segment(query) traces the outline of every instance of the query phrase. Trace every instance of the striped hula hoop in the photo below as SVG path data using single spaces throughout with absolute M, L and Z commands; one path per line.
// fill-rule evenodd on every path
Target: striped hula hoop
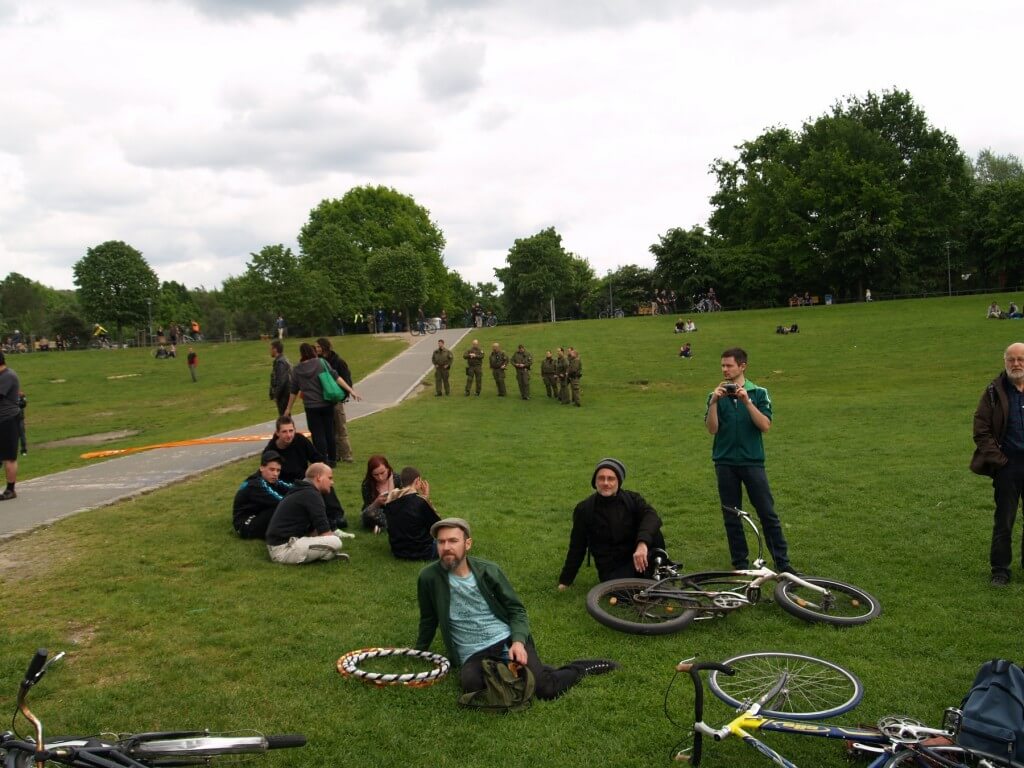
M 365 683 L 381 687 L 391 685 L 404 685 L 412 687 L 425 687 L 436 683 L 446 675 L 450 668 L 450 661 L 440 654 L 408 648 L 366 648 L 348 652 L 339 658 L 336 666 L 340 674 L 345 677 L 354 677 Z M 365 660 L 390 656 L 406 656 L 422 659 L 432 664 L 434 668 L 428 671 L 417 673 L 405 673 L 401 674 L 369 672 L 360 669 L 359 665 Z

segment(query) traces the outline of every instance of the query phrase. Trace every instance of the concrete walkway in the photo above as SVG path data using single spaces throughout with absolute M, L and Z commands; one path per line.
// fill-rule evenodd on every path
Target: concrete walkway
M 149 492 L 243 458 L 257 455 L 266 443 L 259 441 L 158 449 L 97 462 L 86 466 L 17 483 L 18 499 L 0 504 L 0 540 L 22 534 L 65 517 Z M 355 382 L 355 389 L 365 399 L 345 405 L 348 422 L 359 419 L 398 404 L 410 394 L 433 367 L 430 360 L 439 339 L 444 339 L 449 348 L 453 347 L 468 333 L 469 329 L 451 329 L 417 338 L 409 348 L 363 379 Z M 220 437 L 273 434 L 275 423 L 271 421 L 213 436 Z M 305 429 L 305 414 L 295 416 L 298 428 Z

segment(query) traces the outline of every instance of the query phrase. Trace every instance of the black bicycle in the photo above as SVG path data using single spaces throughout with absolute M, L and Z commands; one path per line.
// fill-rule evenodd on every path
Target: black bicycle
M 27 703 L 28 692 L 43 677 L 50 665 L 62 658 L 64 651 L 48 659 L 48 650 L 40 649 L 32 660 L 20 686 L 11 730 L 0 734 L 0 755 L 4 768 L 42 768 L 48 763 L 84 768 L 150 768 L 176 766 L 209 765 L 218 757 L 264 753 L 271 749 L 302 747 L 307 742 L 303 734 L 264 735 L 254 731 L 227 733 L 212 733 L 208 731 L 183 731 L 112 735 L 106 734 L 77 737 L 62 737 L 48 741 L 44 739 L 43 724 L 30 710 Z M 16 727 L 19 713 L 34 727 L 34 738 L 27 739 L 18 734 Z

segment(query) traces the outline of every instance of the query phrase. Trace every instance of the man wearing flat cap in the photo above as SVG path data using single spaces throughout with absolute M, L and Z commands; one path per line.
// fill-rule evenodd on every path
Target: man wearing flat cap
M 420 572 L 417 587 L 420 618 L 416 649 L 428 650 L 439 626 L 451 663 L 461 665 L 460 684 L 464 692 L 484 690 L 483 659 L 496 658 L 528 667 L 533 673 L 536 683 L 536 696 L 541 699 L 555 699 L 587 675 L 608 672 L 618 667 L 615 662 L 599 659 L 581 659 L 557 669 L 543 664 L 534 645 L 526 610 L 507 578 L 496 564 L 467 555 L 473 544 L 469 522 L 460 518 L 444 518 L 430 527 L 437 544 L 439 560 L 427 566 Z
M 650 576 L 654 566 L 649 554 L 652 549 L 665 549 L 665 542 L 661 531 L 662 521 L 657 513 L 640 494 L 622 489 L 627 471 L 622 462 L 613 458 L 605 458 L 598 462 L 592 477 L 592 485 L 596 492 L 578 504 L 574 511 L 568 550 L 557 587 L 562 591 L 572 584 L 589 549 L 597 568 L 599 580 L 603 582 L 611 579 Z

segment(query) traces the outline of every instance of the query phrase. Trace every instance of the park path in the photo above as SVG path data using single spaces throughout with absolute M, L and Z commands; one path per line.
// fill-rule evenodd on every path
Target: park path
M 17 483 L 18 498 L 0 505 L 0 540 L 20 535 L 68 516 L 100 507 L 156 490 L 237 460 L 258 454 L 266 443 L 259 441 L 158 449 L 119 457 Z M 400 403 L 413 391 L 432 368 L 431 355 L 439 338 L 451 349 L 468 333 L 468 329 L 449 329 L 436 334 L 417 337 L 407 349 L 364 378 L 355 382 L 355 387 L 364 400 L 345 404 L 348 422 L 362 418 Z M 226 437 L 274 433 L 274 420 L 213 436 Z M 296 425 L 305 430 L 305 414 L 295 414 Z

